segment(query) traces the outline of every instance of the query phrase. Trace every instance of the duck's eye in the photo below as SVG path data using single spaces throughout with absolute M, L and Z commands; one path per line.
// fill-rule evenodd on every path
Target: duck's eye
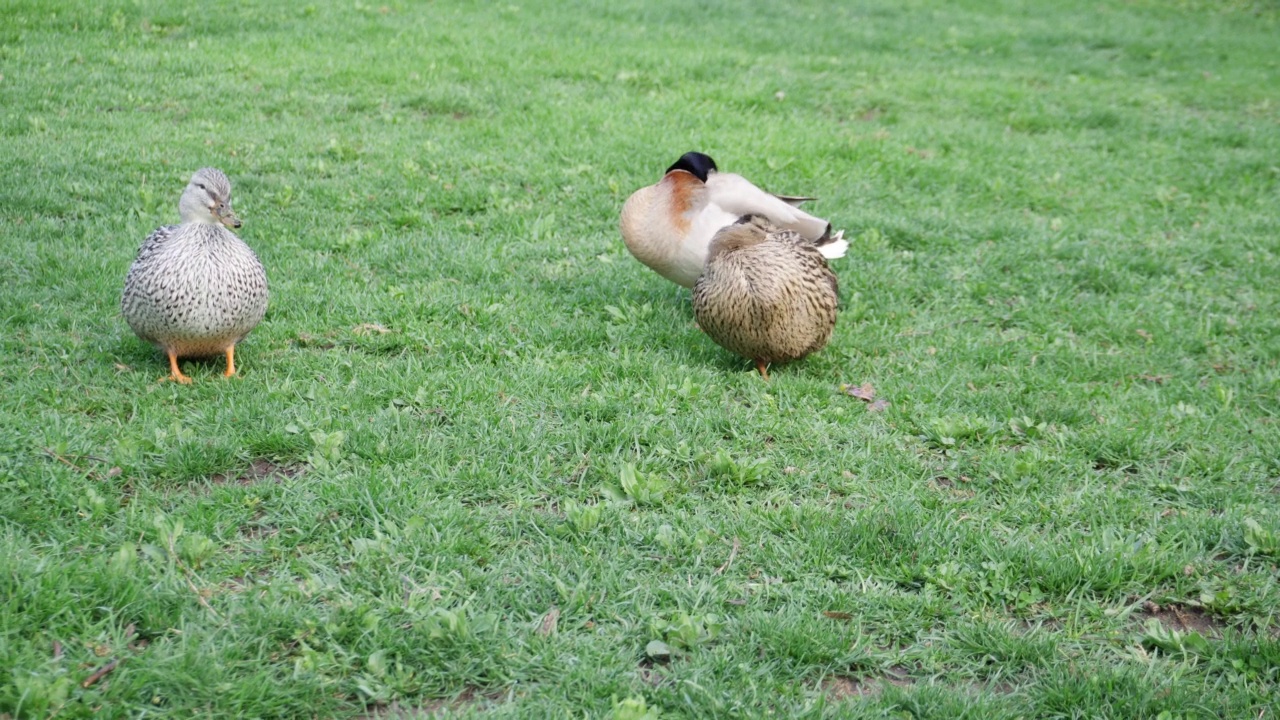
M 205 185 L 201 183 L 197 183 L 196 185 L 198 188 L 207 192 L 207 189 Z

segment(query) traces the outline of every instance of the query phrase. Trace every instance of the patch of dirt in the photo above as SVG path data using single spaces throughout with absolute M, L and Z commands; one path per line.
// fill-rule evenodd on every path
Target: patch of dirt
M 954 479 L 947 476 L 940 475 L 933 478 L 929 484 L 930 488 L 955 500 L 962 500 L 972 498 L 976 493 L 964 485 L 971 481 L 967 476 L 960 476 L 959 483 Z
M 914 679 L 911 678 L 909 669 L 904 666 L 896 665 L 888 669 L 881 678 L 887 683 L 900 687 L 907 687 L 914 684 Z
M 242 527 L 239 532 L 240 536 L 247 540 L 261 540 L 273 537 L 279 534 L 280 531 L 278 527 L 271 525 L 267 525 L 255 524 Z
M 642 662 L 642 667 L 639 668 L 638 673 L 639 678 L 645 683 L 655 688 L 670 684 L 670 681 L 660 672 L 652 667 L 652 665 L 646 666 Z
M 233 577 L 219 583 L 220 589 L 225 592 L 236 593 L 242 593 L 258 584 L 258 581 L 270 576 L 271 572 L 266 567 L 241 576 Z
M 416 707 L 403 705 L 399 701 L 383 707 L 371 708 L 364 714 L 357 716 L 357 720 L 407 720 L 420 718 L 424 719 L 444 716 L 463 709 L 485 709 L 500 702 L 505 699 L 505 694 L 500 692 L 486 693 L 477 688 L 468 687 L 452 699 L 428 699 Z
M 1022 633 L 1034 632 L 1038 630 L 1043 630 L 1049 632 L 1057 632 L 1061 630 L 1063 626 L 1060 620 L 1048 616 L 1043 618 L 1029 619 L 1024 619 L 1019 622 L 1019 626 Z M 1043 606 L 1033 606 L 1033 608 L 1039 607 Z
M 295 477 L 305 471 L 305 465 L 298 463 L 283 465 L 271 461 L 265 458 L 259 458 L 252 461 L 249 467 L 237 474 L 229 472 L 215 474 L 210 477 L 210 482 L 216 485 L 233 483 L 241 485 L 251 485 L 264 480 L 270 480 L 274 482 Z
M 880 693 L 886 684 L 898 687 L 908 687 L 914 684 L 908 668 L 900 665 L 895 665 L 879 675 L 873 675 L 856 678 L 841 676 L 832 676 L 824 680 L 820 687 L 827 699 L 833 702 L 841 702 L 851 699 L 874 696 Z
M 1144 622 L 1148 618 L 1156 618 L 1166 629 L 1182 632 L 1197 632 L 1207 637 L 1220 637 L 1220 623 L 1203 609 L 1179 604 L 1170 604 L 1161 606 L 1151 602 L 1146 602 L 1142 611 L 1135 614 Z
M 853 698 L 858 698 L 878 694 L 880 687 L 875 684 L 840 676 L 833 676 L 824 680 L 821 686 L 821 690 L 828 700 L 835 702 L 841 702 Z
M 997 694 L 1006 695 L 1014 692 L 1015 688 L 1011 683 L 1003 681 L 976 682 L 970 683 L 970 688 L 976 692 L 982 694 Z

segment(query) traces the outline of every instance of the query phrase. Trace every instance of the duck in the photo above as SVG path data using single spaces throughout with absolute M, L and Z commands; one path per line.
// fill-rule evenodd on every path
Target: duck
M 776 195 L 764 191 L 740 175 L 720 172 L 714 160 L 704 153 L 693 151 L 684 154 L 668 168 L 660 182 L 633 192 L 623 205 L 619 222 L 624 243 L 634 257 L 666 279 L 684 287 L 692 287 L 702 272 L 712 238 L 720 229 L 732 224 L 745 215 L 763 216 L 777 227 L 795 232 L 818 248 L 825 258 L 832 259 L 842 257 L 849 246 L 841 231 L 833 235 L 831 223 L 801 210 L 798 206 L 812 197 Z
M 826 346 L 833 332 L 837 317 L 838 281 L 821 249 L 797 231 L 780 227 L 761 215 L 745 215 L 716 233 L 709 245 L 706 263 L 691 292 L 695 320 L 704 333 L 719 345 L 754 362 L 757 371 L 767 381 L 769 364 L 800 359 Z
M 141 339 L 162 349 L 168 357 L 171 380 L 187 385 L 193 381 L 180 370 L 178 358 L 226 355 L 226 378 L 236 375 L 234 349 L 264 318 L 269 296 L 266 272 L 255 252 L 230 229 L 239 229 L 242 223 L 231 206 L 231 182 L 221 170 L 208 167 L 195 171 L 178 202 L 181 224 L 159 227 L 144 240 L 126 276 L 120 310 L 131 329 Z

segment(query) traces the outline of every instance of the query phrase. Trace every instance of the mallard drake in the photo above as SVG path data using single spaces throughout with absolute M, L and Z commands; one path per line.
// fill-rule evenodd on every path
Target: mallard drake
M 817 247 L 825 258 L 842 258 L 848 246 L 841 231 L 832 236 L 830 222 L 807 213 L 796 206 L 813 198 L 774 195 L 760 189 L 740 175 L 719 172 L 713 159 L 701 152 L 688 152 L 669 168 L 657 184 L 636 190 L 625 203 L 620 216 L 620 230 L 627 248 L 640 261 L 664 277 L 684 287 L 692 287 L 703 269 L 712 237 L 721 229 L 745 215 L 761 215 L 779 228 L 793 231 Z
M 762 377 L 768 379 L 767 364 L 799 359 L 826 346 L 836 322 L 838 282 L 820 249 L 795 230 L 779 228 L 764 217 L 747 215 L 716 233 L 710 244 L 705 268 L 693 287 L 692 301 L 695 318 L 703 331 L 718 344 L 753 361 Z
M 181 224 L 161 227 L 146 238 L 128 272 L 121 302 L 122 313 L 135 334 L 167 352 L 172 380 L 188 385 L 192 380 L 179 370 L 178 358 L 208 356 L 226 353 L 226 377 L 235 375 L 234 348 L 263 318 L 268 304 L 268 286 L 264 268 L 252 249 L 227 228 L 239 228 L 242 224 L 231 208 L 231 184 L 225 173 L 213 168 L 202 168 L 194 174 L 179 201 Z

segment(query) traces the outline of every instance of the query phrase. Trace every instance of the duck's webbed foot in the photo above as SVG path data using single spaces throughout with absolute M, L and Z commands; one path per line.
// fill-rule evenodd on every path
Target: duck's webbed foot
M 167 353 L 169 361 L 171 373 L 168 379 L 175 381 L 181 384 L 187 385 L 192 384 L 192 379 L 188 376 L 184 375 L 179 368 L 177 356 L 174 351 L 170 350 Z
M 763 360 L 756 360 L 755 363 L 756 368 L 765 381 L 769 381 L 768 368 L 767 370 L 768 363 Z

